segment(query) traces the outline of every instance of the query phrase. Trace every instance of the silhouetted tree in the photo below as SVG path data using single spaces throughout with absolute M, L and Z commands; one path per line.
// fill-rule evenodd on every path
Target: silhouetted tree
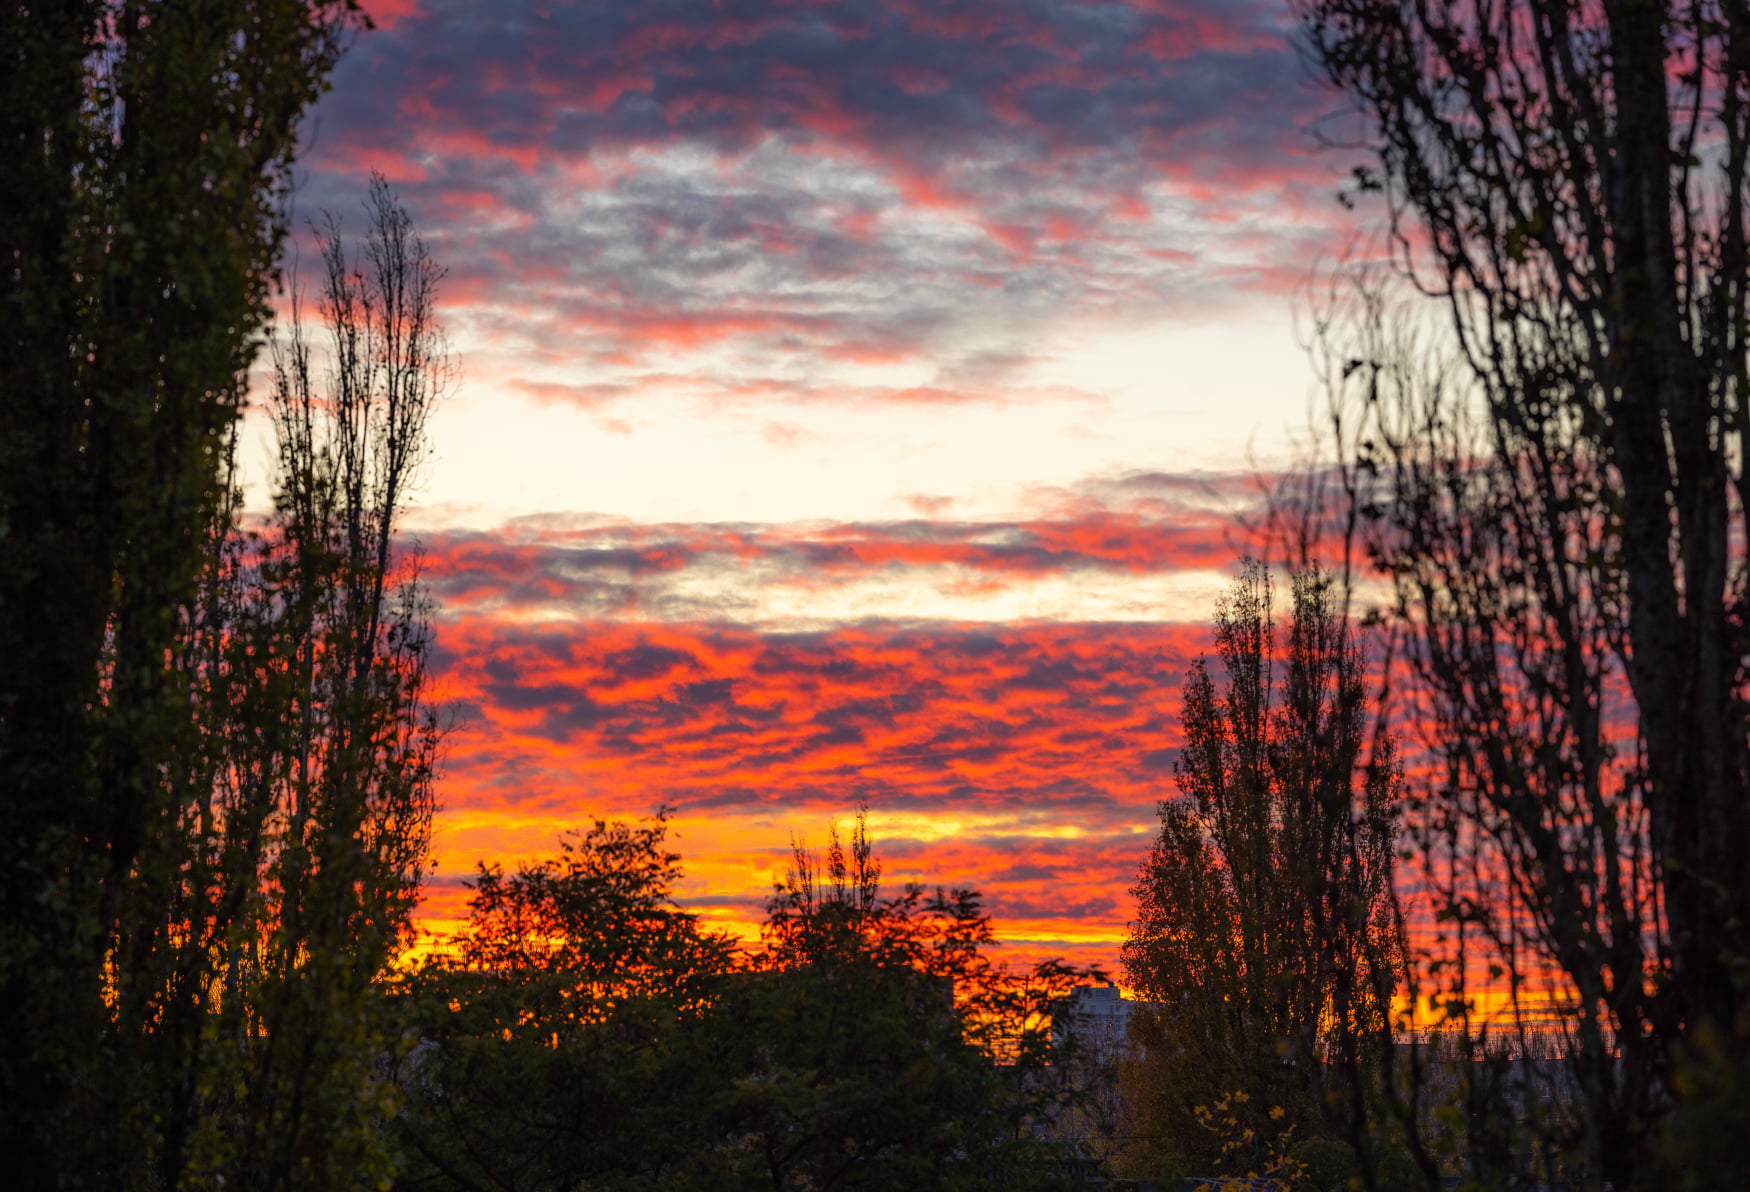
M 184 1063 L 199 1043 L 204 971 L 181 968 L 192 927 L 182 900 L 198 850 L 200 714 L 185 662 L 220 509 L 226 504 L 225 442 L 238 417 L 284 232 L 283 207 L 299 122 L 318 94 L 358 14 L 356 4 L 271 0 L 179 4 L 71 2 L 7 6 L 0 15 L 0 460 L 0 822 L 0 1146 L 10 1180 L 31 1188 L 173 1179 L 200 1072 Z
M 1478 5 L 1296 0 L 1312 60 L 1363 116 L 1378 158 L 1357 180 L 1386 197 L 1394 261 L 1419 289 L 1436 298 L 1454 352 L 1392 324 L 1375 292 L 1327 344 L 1341 463 L 1360 506 L 1373 515 L 1372 549 L 1395 585 L 1415 704 L 1441 769 L 1427 784 L 1422 837 L 1446 934 L 1433 991 L 1469 1028 L 1479 963 L 1495 966 L 1512 1025 L 1554 1005 L 1570 1036 L 1564 1079 L 1578 1090 L 1576 1119 L 1551 1123 L 1540 1141 L 1585 1178 L 1627 1187 L 1646 1177 L 1673 1086 L 1673 1046 L 1699 1032 L 1730 1032 L 1745 1012 L 1750 940 L 1750 768 L 1746 432 L 1747 168 L 1750 156 L 1750 8 L 1739 2 L 1511 0 Z
M 474 880 L 469 920 L 450 954 L 435 956 L 408 979 L 401 1001 L 421 1040 L 400 1062 L 405 1106 L 398 1125 L 405 1155 L 397 1186 L 413 1188 L 559 1189 L 688 1186 L 684 1179 L 720 1141 L 705 1124 L 711 1099 L 729 1074 L 702 1062 L 697 1040 L 739 960 L 731 939 L 706 929 L 670 902 L 680 857 L 666 850 L 666 811 L 641 826 L 601 821 L 563 840 L 560 857 L 524 866 L 512 874 L 482 863 Z
M 425 690 L 430 608 L 419 582 L 417 551 L 396 544 L 396 526 L 426 454 L 425 421 L 452 373 L 433 305 L 441 272 L 382 177 L 370 184 L 362 244 L 354 256 L 331 218 L 319 238 L 324 269 L 318 304 L 328 343 L 314 355 L 294 293 L 287 334 L 275 343 L 270 408 L 278 447 L 273 512 L 255 531 L 218 527 L 219 552 L 193 630 L 189 682 L 200 694 L 202 740 L 188 781 L 200 814 L 190 821 L 190 868 L 172 906 L 175 971 L 210 992 L 190 1003 L 217 1042 L 192 1066 L 220 1096 L 194 1094 L 187 1111 L 198 1120 L 194 1166 L 204 1176 L 255 1188 L 345 1186 L 387 1170 L 380 1124 L 389 1111 L 378 984 L 408 938 L 428 848 L 440 731 Z
M 1181 720 L 1185 742 L 1175 770 L 1182 797 L 1160 804 L 1161 831 L 1137 878 L 1138 915 L 1123 949 L 1124 970 L 1143 1005 L 1133 1015 L 1132 1036 L 1142 1049 L 1131 1065 L 1130 1088 L 1138 1131 L 1157 1140 L 1157 1163 L 1201 1167 L 1180 1174 L 1206 1174 L 1218 1164 L 1253 1161 L 1285 1130 L 1342 1138 L 1365 1156 L 1370 1148 L 1363 1064 L 1376 1060 L 1402 958 L 1391 876 L 1401 778 L 1392 737 L 1370 726 L 1364 660 L 1328 576 L 1310 569 L 1295 573 L 1287 649 L 1278 654 L 1269 571 L 1250 561 L 1216 615 L 1216 645 L 1224 670 L 1220 688 L 1200 658 L 1185 679 Z M 1199 1119 L 1221 1101 L 1248 1124 L 1257 1145 L 1235 1153 Z
M 1054 1118 L 1079 1099 L 1073 1061 L 1080 1039 L 1053 1039 L 1053 1017 L 1077 982 L 1095 975 L 1050 959 L 1018 972 L 995 961 L 993 924 L 976 891 L 905 885 L 897 895 L 881 895 L 880 870 L 860 811 L 846 851 L 835 827 L 822 862 L 796 843 L 789 872 L 769 903 L 762 971 L 747 1009 L 766 1025 L 749 1060 L 770 1074 L 734 1106 L 738 1128 L 749 1133 L 741 1159 L 773 1167 L 772 1187 L 968 1188 L 1057 1186 L 1079 1149 L 1050 1141 Z
M 645 827 L 603 823 L 567 842 L 563 856 L 508 875 L 484 867 L 475 881 L 472 917 L 451 955 L 435 958 L 410 985 L 407 1001 L 424 1041 L 403 1062 L 408 1188 L 598 1188 L 849 1189 L 1052 1187 L 1062 1182 L 1065 1149 L 1040 1139 L 1035 1130 L 1066 1095 L 1050 1067 L 1049 1008 L 1081 974 L 1056 963 L 1014 975 L 990 962 L 991 924 L 972 891 L 880 893 L 878 864 L 860 821 L 848 857 L 835 836 L 824 865 L 800 847 L 770 906 L 764 953 L 744 954 L 668 901 L 677 870 L 660 815 Z

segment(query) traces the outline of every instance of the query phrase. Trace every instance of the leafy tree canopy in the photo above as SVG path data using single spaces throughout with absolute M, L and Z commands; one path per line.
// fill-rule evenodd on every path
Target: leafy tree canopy
M 773 892 L 761 950 L 742 951 L 670 901 L 679 857 L 665 850 L 664 814 L 641 825 L 601 822 L 564 842 L 560 856 L 507 874 L 483 865 L 475 878 L 471 919 L 450 953 L 436 958 L 410 979 L 406 996 L 423 1041 L 404 1064 L 406 1187 L 433 1188 L 806 1188 L 1050 1187 L 1068 1154 L 1038 1137 L 1050 1114 L 1070 1096 L 1050 1066 L 1049 1009 L 1083 973 L 1057 962 L 1013 974 L 990 960 L 991 922 L 972 890 L 881 894 L 878 865 L 860 819 L 847 856 L 835 832 L 824 862 L 797 846 L 787 880 Z

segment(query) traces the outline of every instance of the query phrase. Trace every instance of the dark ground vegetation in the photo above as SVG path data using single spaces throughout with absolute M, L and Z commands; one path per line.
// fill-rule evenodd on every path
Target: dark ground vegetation
M 395 998 L 420 1042 L 402 1058 L 399 1083 L 407 1099 L 393 1130 L 405 1154 L 398 1186 L 439 1189 L 680 1188 L 1040 1188 L 1060 1186 L 1059 1160 L 1076 1156 L 1040 1129 L 1076 1097 L 1051 1064 L 1051 1006 L 1084 974 L 1051 962 L 1016 973 L 992 964 L 990 922 L 973 891 L 879 890 L 880 868 L 859 820 L 846 853 L 835 833 L 823 863 L 798 847 L 788 879 L 771 900 L 762 949 L 740 950 L 667 902 L 679 857 L 665 851 L 661 816 L 643 825 L 601 823 L 567 840 L 559 858 L 509 874 L 484 866 L 475 878 L 470 924 L 453 946 L 409 975 Z

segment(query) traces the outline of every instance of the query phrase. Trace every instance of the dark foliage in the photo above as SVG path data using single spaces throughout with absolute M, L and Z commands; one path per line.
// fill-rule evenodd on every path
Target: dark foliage
M 1743 1046 L 1750 984 L 1750 689 L 1746 309 L 1750 296 L 1750 8 L 1740 2 L 1513 0 L 1474 4 L 1296 0 L 1311 60 L 1363 117 L 1376 158 L 1356 179 L 1386 199 L 1392 262 L 1434 305 L 1396 312 L 1376 285 L 1324 326 L 1340 470 L 1380 572 L 1394 583 L 1413 710 L 1435 758 L 1411 819 L 1439 933 L 1418 987 L 1440 1020 L 1474 1038 L 1482 1029 L 1480 994 L 1500 1000 L 1490 1030 L 1516 1052 L 1541 1022 L 1566 1032 L 1554 1086 L 1571 1092 L 1570 1111 L 1526 1119 L 1510 1144 L 1476 1138 L 1477 1178 L 1606 1180 L 1620 1190 L 1656 1179 L 1658 1142 L 1684 1082 L 1673 1065 L 1692 1038 Z M 1525 1075 L 1511 1098 L 1523 1107 L 1549 1101 L 1552 1083 Z
M 320 1094 L 343 1068 L 366 1069 L 360 987 L 397 931 L 422 840 L 427 749 L 417 705 L 418 613 L 393 614 L 384 557 L 281 536 L 265 555 L 233 534 L 229 453 L 275 274 L 297 129 L 359 17 L 356 4 L 276 0 L 117 4 L 74 2 L 7 6 L 0 19 L 0 574 L 0 990 L 0 1152 L 19 1187 L 176 1187 L 253 1169 L 252 1187 L 351 1181 L 369 1169 L 338 1110 L 355 1080 Z M 319 646 L 299 680 L 322 697 L 293 703 L 289 644 L 300 635 Z M 278 480 L 287 496 L 309 485 L 290 459 Z M 395 497 L 351 502 L 391 522 Z M 285 763 L 294 753 L 310 761 L 294 782 Z
M 668 903 L 678 857 L 664 851 L 661 815 L 644 827 L 602 823 L 566 842 L 561 857 L 508 875 L 483 867 L 475 883 L 472 917 L 452 956 L 435 959 L 410 981 L 405 999 L 423 1038 L 404 1063 L 406 1187 L 492 1189 L 627 1188 L 963 1188 L 1051 1186 L 1061 1148 L 1036 1140 L 1034 1127 L 1065 1099 L 1049 1065 L 1049 1006 L 1079 974 L 1056 964 L 1016 977 L 989 962 L 990 925 L 973 892 L 879 894 L 879 870 L 859 822 L 849 861 L 835 838 L 824 867 L 799 847 L 788 882 L 772 898 L 765 951 L 746 955 Z
M 1286 651 L 1278 655 L 1269 571 L 1253 561 L 1216 612 L 1217 646 L 1225 676 L 1220 689 L 1200 658 L 1185 680 L 1182 722 L 1186 742 L 1176 770 L 1182 798 L 1161 803 L 1161 832 L 1139 872 L 1137 917 L 1122 956 L 1129 982 L 1147 1006 L 1135 1014 L 1131 1031 L 1141 1051 L 1128 1074 L 1136 1129 L 1150 1141 L 1154 1168 L 1191 1173 L 1262 1171 L 1280 1137 L 1335 1136 L 1352 1153 L 1370 1151 L 1366 1090 L 1398 979 L 1402 951 L 1391 878 L 1401 777 L 1392 737 L 1370 731 L 1364 662 L 1329 576 L 1310 570 L 1295 573 Z M 1212 1130 L 1207 1119 L 1220 1102 L 1235 1130 Z M 1235 1148 L 1234 1131 L 1253 1140 Z
M 411 935 L 411 917 L 425 869 L 441 733 L 425 692 L 429 610 L 418 580 L 418 553 L 395 544 L 395 525 L 425 454 L 424 423 L 450 372 L 432 310 L 439 273 L 383 179 L 376 178 L 368 195 L 362 252 L 350 256 L 334 220 L 321 238 L 325 270 L 318 304 L 328 337 L 328 368 L 314 368 L 295 295 L 288 335 L 276 343 L 270 400 L 278 447 L 273 514 L 250 532 L 233 505 L 215 530 L 215 556 L 192 621 L 188 681 L 197 694 L 201 748 L 190 756 L 190 786 L 199 815 L 188 822 L 192 859 L 164 941 L 179 974 L 200 981 L 204 995 L 187 1007 L 202 1035 L 184 1061 L 201 1083 L 187 1109 L 194 1126 L 185 1180 L 254 1187 L 360 1187 L 386 1175 L 381 1123 L 392 1107 L 379 1068 L 388 1039 L 378 1010 L 381 980 Z

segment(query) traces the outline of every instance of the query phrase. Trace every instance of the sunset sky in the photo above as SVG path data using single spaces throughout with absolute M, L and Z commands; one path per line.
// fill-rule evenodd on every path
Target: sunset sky
M 719 924 L 750 933 L 794 829 L 816 844 L 863 800 L 890 878 L 978 885 L 1018 958 L 1051 951 L 1112 966 L 1132 908 L 1127 891 L 1172 780 L 1179 682 L 1240 553 L 1255 472 L 1280 466 L 1306 423 L 1313 376 L 1295 333 L 1296 294 L 1360 227 L 1335 194 L 1359 154 L 1319 147 L 1339 101 L 1314 87 L 1293 46 L 1287 0 L 641 0 L 619 3 L 380 1 L 310 124 L 296 211 L 355 214 L 372 167 L 387 174 L 447 270 L 443 310 L 463 378 L 432 424 L 436 452 L 413 518 L 437 600 L 440 683 L 454 706 L 429 917 L 439 923 L 460 905 L 457 884 L 478 857 L 514 860 L 548 851 L 564 826 L 673 805 L 688 904 Z

